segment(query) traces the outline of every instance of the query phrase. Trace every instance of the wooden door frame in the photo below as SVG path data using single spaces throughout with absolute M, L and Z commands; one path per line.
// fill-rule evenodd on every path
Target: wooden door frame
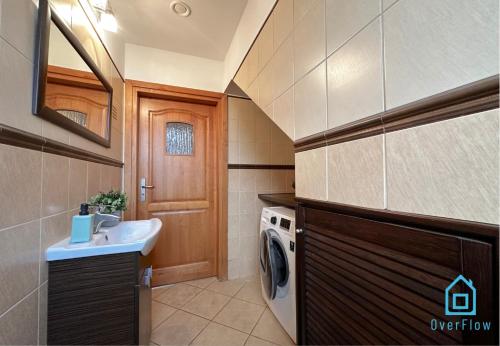
M 139 98 L 145 97 L 210 105 L 216 107 L 214 112 L 217 142 L 216 149 L 216 165 L 217 187 L 216 191 L 217 215 L 217 278 L 226 281 L 228 273 L 227 225 L 228 211 L 227 207 L 228 203 L 228 157 L 227 94 L 200 90 L 132 80 L 125 80 L 125 123 L 124 152 L 124 189 L 128 196 L 128 208 L 124 216 L 126 220 L 136 220 L 137 214 L 138 176 L 138 164 Z

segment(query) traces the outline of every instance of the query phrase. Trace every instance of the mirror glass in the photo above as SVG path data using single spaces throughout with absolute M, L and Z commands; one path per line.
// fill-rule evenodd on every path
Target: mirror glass
M 48 50 L 48 58 L 47 75 L 45 89 L 45 105 L 55 111 L 60 115 L 85 128 L 102 138 L 109 140 L 111 94 L 105 86 L 83 59 L 56 25 L 51 20 Z

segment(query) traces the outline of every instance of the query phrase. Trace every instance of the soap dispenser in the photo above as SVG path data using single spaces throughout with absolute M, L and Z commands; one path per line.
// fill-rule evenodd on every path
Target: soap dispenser
M 81 204 L 80 209 L 79 215 L 73 216 L 72 224 L 71 239 L 71 243 L 75 243 L 88 242 L 92 239 L 93 229 L 93 223 L 94 215 L 89 213 L 89 205 L 84 203 L 85 204 Z

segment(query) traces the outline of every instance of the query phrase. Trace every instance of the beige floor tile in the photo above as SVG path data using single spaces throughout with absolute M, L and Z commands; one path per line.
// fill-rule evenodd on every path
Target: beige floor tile
M 275 346 L 276 344 L 270 342 L 262 339 L 257 338 L 253 336 L 250 336 L 247 340 L 245 344 L 245 345 L 250 346 Z
M 251 303 L 236 299 L 232 299 L 217 315 L 214 320 L 216 322 L 247 333 L 250 333 L 256 324 L 263 312 L 265 307 Z
M 223 294 L 229 296 L 234 296 L 241 288 L 244 285 L 245 281 L 241 279 L 234 279 L 236 280 L 220 281 L 216 281 L 207 287 L 208 290 Z
M 152 334 L 151 341 L 159 345 L 187 345 L 208 325 L 209 321 L 198 316 L 182 311 L 178 310 L 171 316 L 154 330 Z
M 210 323 L 196 338 L 191 345 L 216 346 L 231 346 L 244 345 L 247 338 L 248 338 L 248 334 L 243 333 L 238 331 L 231 328 L 226 327 L 213 322 Z
M 177 310 L 174 308 L 159 302 L 153 300 L 152 305 L 152 328 L 154 329 L 174 313 Z
M 227 304 L 230 299 L 230 297 L 217 293 L 205 290 L 199 294 L 185 305 L 184 305 L 182 309 L 189 312 L 200 316 L 209 319 L 213 319 L 220 310 Z
M 256 282 L 260 283 L 260 275 L 256 274 L 258 275 L 256 275 L 245 277 L 242 279 L 246 282 Z
M 234 297 L 248 302 L 265 306 L 266 304 L 262 296 L 261 286 L 260 281 L 248 281 Z
M 160 296 L 155 299 L 158 301 L 164 303 L 171 306 L 179 308 L 183 306 L 189 301 L 202 291 L 202 289 L 196 287 L 183 284 L 177 284 L 164 291 Z
M 267 307 L 266 309 L 252 332 L 252 335 L 265 340 L 281 345 L 293 345 L 293 342 L 270 310 Z
M 210 278 L 205 278 L 201 279 L 188 281 L 182 283 L 186 284 L 200 288 L 205 288 L 218 279 L 215 278 L 217 277 L 208 277 Z
M 167 290 L 172 287 L 172 285 L 168 285 L 166 286 L 162 286 L 153 288 L 152 291 L 152 297 L 154 301 L 156 299 Z

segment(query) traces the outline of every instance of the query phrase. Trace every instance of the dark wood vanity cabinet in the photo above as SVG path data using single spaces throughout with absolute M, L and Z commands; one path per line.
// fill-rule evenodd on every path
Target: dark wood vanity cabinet
M 297 266 L 298 322 L 299 344 L 316 345 L 345 344 L 498 344 L 498 229 L 492 225 L 452 222 L 435 218 L 413 218 L 381 211 L 361 210 L 306 201 L 299 203 L 297 210 L 297 227 L 303 231 L 297 233 Z M 445 316 L 445 290 L 460 274 L 472 281 L 476 291 L 476 314 L 472 316 Z M 432 320 L 457 322 L 463 319 L 491 323 L 491 331 L 447 330 L 433 330 Z M 469 288 L 461 282 L 450 289 L 449 294 L 469 292 Z
M 90 344 L 97 345 L 141 345 L 148 344 L 151 331 L 151 305 L 150 262 L 149 257 L 143 257 L 139 252 L 97 256 L 49 262 L 47 338 L 47 344 L 52 345 Z

